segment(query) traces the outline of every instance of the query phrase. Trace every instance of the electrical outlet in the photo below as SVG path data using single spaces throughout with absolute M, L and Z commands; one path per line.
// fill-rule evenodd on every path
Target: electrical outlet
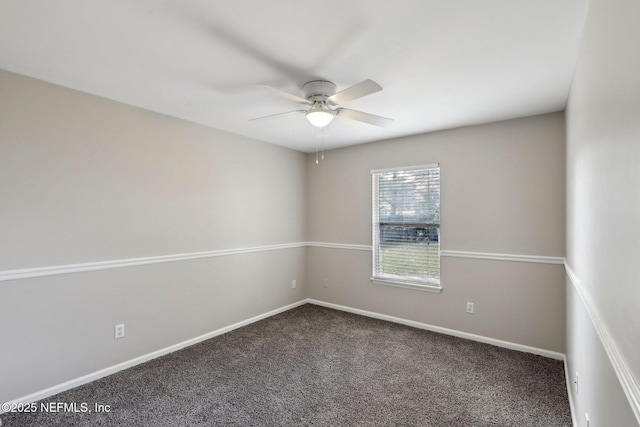
M 116 339 L 123 338 L 125 335 L 125 325 L 123 324 L 119 324 L 114 326 L 114 338 Z
M 574 384 L 575 382 L 575 390 L 576 396 L 578 395 L 579 387 L 579 379 L 578 372 L 576 372 L 575 379 Z
M 467 302 L 466 305 L 466 312 L 472 314 L 474 313 L 474 303 L 472 302 Z
M 291 286 L 292 288 L 296 288 L 297 286 L 297 282 L 294 278 L 294 280 L 292 280 Z

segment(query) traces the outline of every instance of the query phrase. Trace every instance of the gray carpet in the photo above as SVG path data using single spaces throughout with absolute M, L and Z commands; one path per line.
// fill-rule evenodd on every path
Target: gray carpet
M 571 420 L 562 362 L 308 304 L 52 397 L 42 402 L 86 403 L 90 410 L 97 403 L 112 406 L 109 413 L 47 413 L 1 415 L 2 427 L 27 426 L 407 426 L 571 426 Z

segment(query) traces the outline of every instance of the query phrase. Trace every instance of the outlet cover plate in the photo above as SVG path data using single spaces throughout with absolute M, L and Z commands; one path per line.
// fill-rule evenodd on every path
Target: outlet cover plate
M 125 334 L 125 325 L 123 324 L 119 324 L 114 326 L 114 338 L 116 339 L 123 338 Z

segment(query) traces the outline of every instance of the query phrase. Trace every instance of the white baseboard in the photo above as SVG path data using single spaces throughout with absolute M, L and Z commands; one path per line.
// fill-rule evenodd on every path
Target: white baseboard
M 31 394 L 12 400 L 7 404 L 23 404 L 35 402 L 50 397 L 54 395 L 91 382 L 120 371 L 162 356 L 182 349 L 253 323 L 300 306 L 306 304 L 308 300 L 302 300 L 295 303 L 290 304 L 253 317 L 188 340 L 167 347 L 135 358 L 100 370 L 65 382 Z M 0 408 L 0 414 L 5 413 Z
M 538 355 L 557 360 L 564 360 L 565 354 L 537 348 L 487 337 L 432 325 L 410 320 L 387 315 L 335 304 L 313 299 L 305 300 L 309 303 L 369 317 L 401 324 L 408 326 L 457 337 L 519 351 Z
M 334 309 L 392 322 L 431 331 L 515 350 L 539 355 L 558 360 L 564 360 L 564 354 L 486 337 L 396 317 L 308 298 L 279 308 L 268 312 L 179 343 L 100 370 L 22 397 L 13 400 L 7 403 L 25 404 L 35 402 L 115 373 L 159 357 L 179 350 L 272 316 L 308 303 Z M 567 376 L 567 388 L 571 385 Z M 571 394 L 569 393 L 570 405 L 571 403 Z

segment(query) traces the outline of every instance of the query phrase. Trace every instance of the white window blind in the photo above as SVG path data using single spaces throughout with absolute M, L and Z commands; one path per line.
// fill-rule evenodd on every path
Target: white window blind
M 377 281 L 419 286 L 440 285 L 440 260 L 439 253 L 440 231 L 440 169 L 438 165 L 430 165 L 403 169 L 372 171 L 373 193 L 373 281 Z

